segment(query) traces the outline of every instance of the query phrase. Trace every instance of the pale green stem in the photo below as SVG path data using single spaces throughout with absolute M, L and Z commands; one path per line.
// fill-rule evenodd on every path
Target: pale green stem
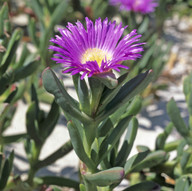
M 34 167 L 37 165 L 35 164 L 39 161 L 38 160 L 41 150 L 41 146 L 36 146 L 36 152 L 34 156 L 33 157 L 32 161 L 30 161 L 30 168 L 28 173 L 28 177 L 27 181 L 30 186 L 33 186 L 34 182 L 33 181 L 35 174 L 36 173 L 38 169 Z

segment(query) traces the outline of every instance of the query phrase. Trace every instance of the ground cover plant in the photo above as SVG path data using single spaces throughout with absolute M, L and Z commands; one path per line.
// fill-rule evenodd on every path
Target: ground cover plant
M 58 191 L 67 188 L 84 191 L 111 191 L 117 189 L 124 178 L 130 183 L 120 190 L 125 191 L 151 191 L 155 190 L 170 191 L 192 190 L 191 177 L 191 117 L 192 75 L 190 71 L 183 83 L 183 90 L 186 100 L 189 119 L 187 124 L 182 118 L 176 103 L 172 98 L 167 104 L 167 111 L 170 122 L 156 139 L 155 146 L 153 150 L 144 145 L 137 147 L 137 154 L 131 155 L 139 126 L 137 115 L 146 105 L 152 103 L 157 96 L 157 90 L 167 88 L 167 84 L 158 81 L 159 77 L 166 67 L 173 43 L 165 38 L 164 23 L 177 12 L 180 17 L 186 16 L 191 17 L 191 1 L 173 0 L 103 0 L 71 0 L 67 1 L 59 0 L 25 0 L 21 1 L 1 0 L 0 5 L 0 156 L 0 190 L 11 191 L 53 190 Z M 52 164 L 68 154 L 74 150 L 79 159 L 79 177 L 77 181 L 70 177 L 66 177 L 54 175 L 38 176 L 39 170 Z M 63 145 L 41 160 L 40 155 L 47 140 L 56 128 L 62 114 L 65 118 L 70 138 L 65 140 Z M 23 145 L 29 167 L 25 176 L 15 173 L 14 168 L 15 151 L 7 153 L 7 146 L 17 142 Z M 26 132 L 8 135 L 5 133 L 10 129 L 14 115 L 18 112 L 20 102 L 26 103 L 28 110 L 24 113 Z M 70 95 L 63 76 L 71 76 L 72 87 L 76 95 L 77 99 Z M 180 138 L 172 142 L 166 142 L 173 129 L 179 133 Z M 14 21 L 14 18 L 21 14 L 27 19 L 27 24 L 23 25 Z M 46 103 L 50 108 L 46 110 L 41 108 L 41 103 Z M 177 155 L 172 159 L 170 155 L 173 150 Z

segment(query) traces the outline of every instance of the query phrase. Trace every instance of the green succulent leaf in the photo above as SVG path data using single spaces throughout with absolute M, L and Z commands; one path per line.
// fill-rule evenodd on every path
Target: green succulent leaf
M 31 101 L 35 103 L 35 107 L 36 111 L 35 110 L 36 116 L 37 121 L 38 119 L 38 118 L 40 110 L 39 106 L 39 102 L 36 90 L 34 84 L 32 84 L 31 87 Z
M 189 73 L 191 74 L 187 76 L 184 81 L 183 86 L 183 92 L 184 92 L 187 105 L 190 116 L 189 117 L 189 126 L 191 130 L 192 128 L 192 73 Z
M 156 139 L 156 150 L 160 150 L 162 149 L 163 151 L 165 144 L 165 143 L 168 137 L 172 131 L 173 129 L 173 123 L 169 123 L 165 128 L 164 132 L 158 135 L 158 137 Z
M 8 179 L 12 169 L 12 167 L 14 156 L 14 151 L 12 151 L 9 156 L 5 161 L 4 165 L 3 165 L 0 177 L 0 190 L 3 190 L 6 186 Z
M 101 16 L 103 16 L 103 18 L 106 13 L 106 11 L 108 7 L 108 2 L 100 0 L 96 0 L 98 1 L 93 1 L 92 8 L 96 18 L 97 18 Z
M 32 162 L 33 160 L 34 155 L 36 148 L 36 146 L 34 140 L 32 139 L 27 138 L 24 143 L 25 152 L 26 152 L 28 160 L 30 161 L 28 162 Z
M 145 33 L 146 30 L 148 30 L 149 23 L 150 19 L 148 17 L 144 17 L 144 18 L 139 27 L 138 28 L 138 33 L 141 34 Z
M 74 118 L 78 119 L 80 122 L 84 123 L 88 123 L 93 120 L 87 115 L 79 110 L 79 106 L 78 102 L 71 97 L 67 92 L 53 71 L 49 68 L 47 68 L 43 73 L 43 84 L 45 88 L 47 91 L 55 96 L 55 99 L 57 103 L 63 110 L 68 121 Z
M 5 2 L 0 11 L 0 36 L 1 38 L 4 34 L 4 24 L 5 20 L 9 19 L 8 18 L 8 14 L 9 12 L 8 8 L 8 4 L 6 3 Z
M 6 187 L 4 186 L 6 186 L 9 175 L 9 171 L 10 165 L 9 167 L 9 162 L 6 158 L 6 160 L 2 169 L 2 171 L 0 181 L 0 190 L 4 190 L 2 189 Z
M 187 99 L 187 95 L 190 94 L 192 87 L 192 73 L 190 73 L 190 75 L 185 78 L 183 84 L 183 91 Z
M 113 130 L 109 136 L 104 139 L 100 147 L 99 154 L 99 160 L 100 158 L 99 162 L 101 162 L 108 154 L 114 147 L 119 140 L 122 135 L 127 127 L 128 127 L 128 125 L 132 117 L 133 116 L 129 116 L 125 118 L 120 121 Z
M 42 143 L 41 139 L 39 135 L 39 132 L 37 124 L 36 113 L 36 106 L 35 102 L 32 102 L 29 107 L 26 114 L 26 124 L 27 132 L 31 139 L 33 139 L 37 144 L 38 145 Z
M 136 172 L 140 171 L 144 169 L 153 167 L 167 160 L 167 156 L 166 152 L 162 151 L 157 151 L 150 153 L 146 158 L 134 166 L 131 170 L 132 172 Z
M 173 151 L 177 149 L 182 140 L 183 139 L 178 139 L 180 140 L 176 140 L 165 144 L 164 147 L 164 151 L 169 152 Z
M 0 94 L 1 96 L 8 87 L 9 89 L 9 85 L 12 83 L 13 79 L 13 73 L 10 71 L 4 74 L 0 77 L 0 88 L 1 86 L 0 90 Z
M 134 115 L 138 114 L 142 107 L 142 98 L 140 96 L 136 96 L 130 104 L 129 104 L 125 113 L 123 116 L 124 117 L 130 115 Z
M 189 191 L 189 187 L 191 187 L 190 182 L 191 182 L 191 178 L 190 180 L 187 176 L 183 176 L 178 179 L 177 180 L 175 186 L 175 191 Z
M 89 103 L 90 98 L 89 91 L 86 83 L 84 79 L 82 80 L 80 79 L 80 75 L 77 76 L 79 76 L 78 81 L 78 83 L 77 92 L 80 104 L 81 110 L 87 114 L 89 115 L 91 114 L 90 107 L 90 101 Z
M 39 47 L 39 38 L 37 38 L 36 33 L 36 22 L 34 18 L 29 18 L 28 30 L 29 34 L 30 37 L 33 43 L 38 47 Z
M 36 71 L 39 66 L 39 63 L 38 58 L 34 58 L 36 59 L 29 60 L 25 65 L 14 70 L 12 76 L 13 74 L 13 82 L 15 82 L 25 78 L 29 76 Z
M 183 171 L 184 173 L 185 171 L 185 169 L 190 159 L 191 154 L 192 153 L 188 151 L 184 151 L 181 158 L 180 162 L 181 168 Z
M 176 128 L 179 133 L 184 137 L 187 137 L 189 134 L 189 130 L 182 118 L 180 114 L 180 112 L 176 104 L 176 103 L 173 98 L 168 102 L 167 107 L 167 111 L 170 118 L 172 122 Z
M 117 87 L 118 83 L 118 81 L 115 76 L 112 72 L 108 72 L 104 73 L 98 74 L 94 76 L 96 79 L 100 80 L 100 82 L 104 84 L 107 88 L 111 89 L 115 89 L 113 88 Z
M 118 80 L 118 84 L 116 88 L 112 89 L 110 89 L 106 87 L 105 88 L 101 98 L 100 105 L 99 103 L 100 107 L 99 110 L 103 110 L 104 107 L 114 98 L 121 88 L 122 86 L 126 81 L 128 74 L 129 73 L 126 73 L 124 74 L 117 79 Z
M 99 82 L 101 81 L 95 78 L 88 78 L 90 88 L 91 96 L 91 103 L 90 103 L 92 114 L 93 115 L 95 114 L 98 108 L 99 103 L 103 92 L 104 86 L 102 82 Z
M 141 98 L 138 96 L 136 96 L 133 100 L 128 102 L 121 107 L 116 110 L 110 117 L 111 120 L 113 124 L 115 124 L 119 121 L 128 116 L 133 116 L 137 114 L 141 108 Z
M 154 52 L 154 50 L 156 46 L 156 45 L 154 42 L 149 48 L 148 50 L 144 52 L 144 54 L 142 58 L 142 62 L 141 60 L 138 65 L 139 65 L 140 70 L 144 70 L 142 69 L 147 68 L 148 63 L 149 65 L 149 61 L 152 57 Z M 157 40 L 157 35 L 156 38 Z
M 124 118 L 133 115 L 135 115 L 140 109 L 141 104 L 140 103 L 141 99 L 138 97 L 136 97 L 136 99 L 135 97 L 131 103 L 129 102 L 125 104 L 125 105 L 120 108 L 108 118 L 105 120 L 103 122 L 99 127 L 98 129 L 98 133 L 99 137 L 103 137 L 110 133 L 110 129 L 114 128 L 114 125 Z
M 4 102 L 5 103 L 11 103 L 14 99 L 14 98 L 16 95 L 18 91 L 18 88 L 15 89 L 15 90 L 11 92 L 9 96 L 8 96 Z
M 118 153 L 116 160 L 116 166 L 123 166 L 129 155 L 133 145 L 137 132 L 138 126 L 138 122 L 136 118 L 134 116 L 130 122 L 128 127 L 126 135 L 122 146 L 119 152 Z
M 21 55 L 18 62 L 15 64 L 13 66 L 14 69 L 18 68 L 22 66 L 23 66 L 24 63 L 26 59 L 30 52 L 29 51 L 27 47 L 27 45 L 25 42 L 22 48 Z
M 120 182 L 124 177 L 124 169 L 121 167 L 115 167 L 107 170 L 101 171 L 97 173 L 93 174 L 86 174 L 82 176 L 86 179 L 86 180 L 92 184 L 95 184 L 97 186 L 102 186 L 100 187 L 108 186 L 115 183 Z
M 143 152 L 140 152 L 137 154 L 128 159 L 127 162 L 126 162 L 124 167 L 125 171 L 125 175 L 126 175 L 132 171 L 132 169 L 134 169 L 140 162 L 146 158 L 149 153 L 149 150 L 147 150 Z
M 3 154 L 4 153 L 0 153 L 0 173 L 2 169 Z M 1 174 L 0 176 L 1 178 Z
M 114 126 L 115 123 L 112 122 L 111 118 L 109 118 L 104 121 L 102 123 L 98 128 L 98 137 L 105 137 L 110 131 Z
M 0 115 L 0 125 L 1 133 L 2 133 L 7 129 L 5 128 L 9 127 L 14 114 L 15 114 L 16 110 L 16 105 L 8 104 L 10 105 L 5 105 L 5 106 L 2 111 Z
M 190 102 L 190 99 L 191 95 L 190 95 L 192 91 L 192 84 L 191 86 L 192 80 L 192 72 L 190 75 L 185 78 L 183 85 L 183 91 L 185 95 L 187 103 L 190 103 L 188 105 L 190 109 L 190 104 L 191 106 Z
M 137 185 L 130 186 L 130 187 L 123 190 L 124 191 L 160 191 L 161 189 L 159 185 L 151 181 L 144 181 L 144 182 L 136 184 Z
M 22 133 L 22 134 L 13 135 L 7 136 L 3 136 L 2 139 L 2 143 L 4 144 L 8 144 L 16 142 L 20 142 L 19 141 L 24 139 L 28 136 L 27 135 L 26 133 Z
M 192 89 L 191 87 L 191 91 L 189 95 L 188 94 L 189 98 L 187 102 L 188 109 L 190 117 L 189 115 L 189 126 L 191 130 L 192 128 Z
M 43 186 L 43 184 L 50 185 L 55 185 L 65 187 L 73 188 L 78 189 L 79 187 L 79 182 L 76 181 L 71 179 L 62 177 L 50 176 L 41 176 L 43 177 L 39 177 L 37 178 L 39 183 L 40 181 Z
M 51 105 L 51 108 L 47 116 L 39 125 L 40 133 L 43 137 L 45 139 L 51 134 L 55 127 L 59 118 L 60 114 L 59 107 L 58 105 L 54 100 Z
M 65 101 L 68 102 L 69 102 L 69 104 L 76 108 L 79 108 L 79 105 L 76 100 L 71 97 L 67 92 L 65 88 L 63 86 L 60 81 L 57 77 L 55 73 L 53 72 L 51 68 L 46 68 L 44 71 L 42 76 L 43 80 L 43 84 L 45 88 L 48 92 L 52 94 L 56 97 L 62 96 Z
M 33 73 L 37 68 L 39 66 L 39 62 L 38 64 L 37 60 L 31 60 L 33 61 L 29 61 L 29 63 L 22 67 L 17 68 L 19 69 L 11 70 L 9 71 L 4 74 L 0 77 L 0 95 L 3 94 L 6 89 L 13 83 L 27 77 Z
M 14 157 L 14 151 L 12 151 L 9 156 L 8 158 L 9 164 L 9 174 L 10 174 L 12 169 Z
M 176 149 L 177 149 L 177 156 L 180 157 L 181 157 L 184 151 L 185 151 L 184 148 L 187 144 L 186 140 L 181 140 Z
M 10 20 L 5 20 L 4 23 L 4 30 L 5 30 L 7 34 L 11 34 L 12 30 L 12 24 Z
M 89 169 L 94 169 L 96 168 L 95 165 L 91 159 L 90 159 L 85 151 L 83 143 L 83 139 L 82 141 L 81 136 L 75 123 L 71 121 L 69 121 L 67 127 L 68 125 L 68 128 L 72 144 L 75 151 L 77 155 L 80 159 L 81 160 L 86 164 Z
M 80 187 L 80 191 L 86 191 L 86 189 L 85 185 L 81 184 L 80 183 L 79 189 Z
M 150 148 L 147 146 L 141 145 L 137 145 L 136 147 L 138 152 L 141 152 L 150 151 Z
M 104 110 L 100 112 L 98 116 L 96 119 L 102 120 L 104 119 L 116 111 L 117 109 L 121 107 L 138 94 L 149 84 L 152 79 L 153 75 L 151 70 L 144 73 L 140 74 L 131 80 L 127 82 L 124 86 L 122 86 L 120 90 L 117 94 L 105 108 L 103 108 Z M 98 109 L 101 110 L 101 108 Z
M 22 36 L 23 35 L 21 30 L 20 29 L 16 29 L 13 33 L 9 42 L 8 46 L 4 55 L 1 63 L 0 64 L 0 73 L 1 75 L 4 74 L 11 63 L 12 60 L 14 56 L 20 40 Z

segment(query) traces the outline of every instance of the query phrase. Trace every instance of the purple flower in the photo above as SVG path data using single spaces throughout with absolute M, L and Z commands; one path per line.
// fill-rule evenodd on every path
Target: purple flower
M 136 43 L 141 39 L 138 39 L 142 36 L 137 34 L 136 30 L 131 31 L 131 32 L 122 38 L 121 37 L 126 27 L 122 27 L 122 24 L 116 25 L 116 22 L 108 22 L 107 17 L 103 22 L 100 18 L 95 21 L 95 24 L 87 18 L 85 18 L 86 22 L 86 30 L 83 25 L 80 21 L 76 21 L 76 25 L 69 23 L 65 29 L 59 29 L 60 35 L 56 35 L 54 39 L 49 40 L 56 45 L 52 45 L 48 48 L 56 52 L 57 52 L 52 59 L 58 63 L 62 63 L 64 68 L 63 73 L 71 73 L 72 76 L 78 73 L 82 73 L 81 79 L 83 79 L 87 74 L 89 78 L 93 75 L 106 72 L 113 70 L 120 71 L 119 69 L 122 68 L 128 69 L 128 67 L 121 64 L 123 60 L 135 60 L 141 56 L 139 52 L 143 51 L 142 45 L 146 43 Z
M 123 10 L 138 12 L 143 13 L 141 14 L 146 14 L 152 12 L 154 12 L 156 6 L 157 8 L 158 4 L 158 0 L 110 0 L 110 3 L 113 5 L 120 5 L 120 9 Z

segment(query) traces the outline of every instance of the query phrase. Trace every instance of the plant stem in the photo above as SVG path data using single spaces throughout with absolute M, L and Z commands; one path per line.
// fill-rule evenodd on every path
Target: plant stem
M 35 145 L 35 151 L 36 151 L 33 156 L 31 160 L 29 160 L 30 162 L 30 168 L 28 174 L 27 183 L 31 186 L 35 185 L 34 184 L 34 181 L 33 181 L 35 174 L 36 173 L 38 169 L 35 167 L 38 162 L 38 159 L 41 151 L 42 145 L 39 146 Z
M 136 25 L 136 22 L 135 15 L 131 10 L 128 16 L 128 21 L 129 29 L 130 31 L 134 29 L 135 29 Z
M 98 191 L 96 186 L 93 184 L 84 179 L 84 180 L 86 191 Z
M 28 177 L 27 182 L 30 186 L 33 186 L 34 181 L 33 183 L 33 181 L 36 171 L 35 169 L 31 167 L 28 173 Z
M 183 139 L 178 139 L 180 140 L 173 141 L 169 143 L 165 144 L 164 149 L 164 151 L 169 152 L 174 150 L 177 149 L 178 145 L 180 144 Z
M 87 153 L 90 157 L 91 147 L 92 145 L 94 140 L 95 140 L 97 132 L 98 122 L 93 121 L 90 123 L 84 124 L 85 132 L 85 136 L 86 138 L 88 151 L 87 152 L 89 153 Z

